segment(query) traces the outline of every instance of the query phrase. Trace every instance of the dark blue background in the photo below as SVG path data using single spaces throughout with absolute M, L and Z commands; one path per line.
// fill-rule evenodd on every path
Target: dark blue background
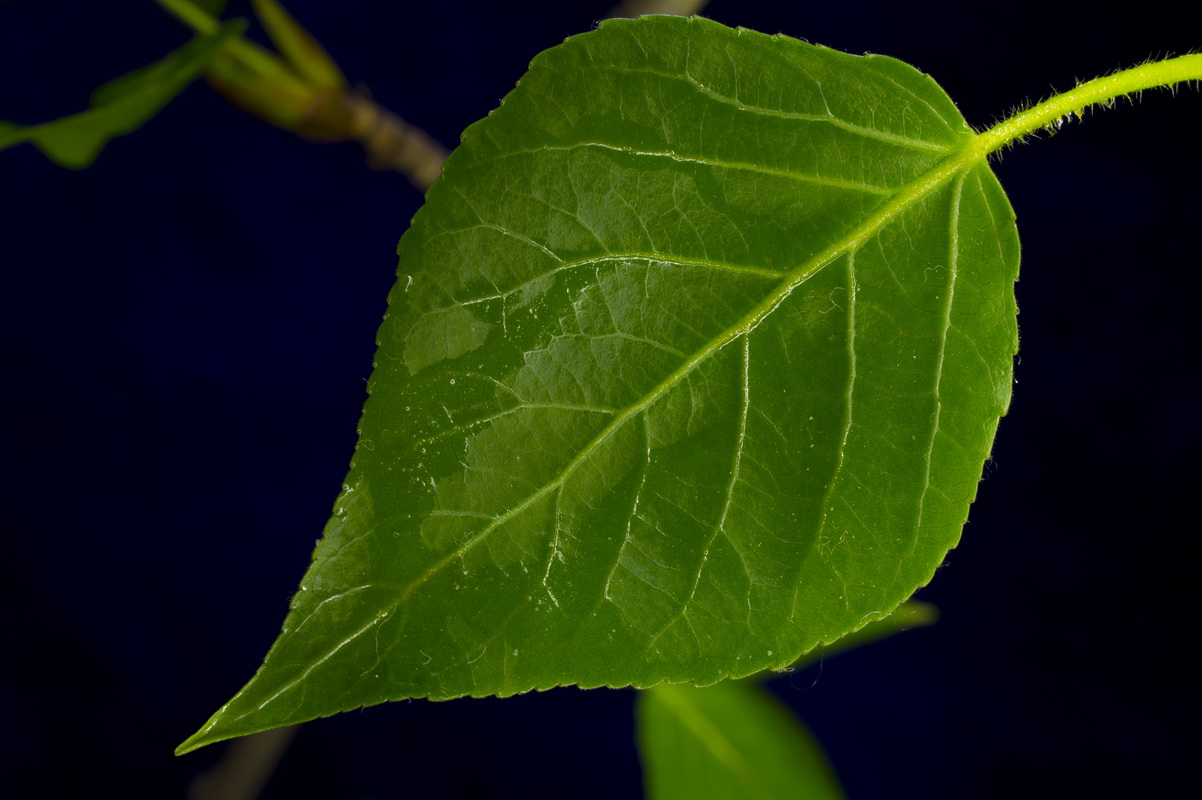
M 222 752 L 220 745 L 177 760 L 170 751 L 250 676 L 275 634 L 346 470 L 399 238 L 422 198 L 398 176 L 367 171 L 354 145 L 308 145 L 231 109 L 199 82 L 137 134 L 113 142 L 90 171 L 60 170 L 27 145 L 0 154 L 0 312 L 7 563 L 0 704 L 2 793 L 47 798 L 108 790 L 132 797 L 175 797 Z M 941 606 L 943 621 L 775 682 L 824 743 L 852 799 L 1185 796 L 1198 786 L 1189 726 L 1198 713 L 1185 641 L 1194 630 L 1199 426 L 1197 382 L 1199 235 L 1202 224 L 1202 96 L 1155 92 L 1007 154 L 996 167 L 1017 211 L 1024 247 L 1019 382 L 963 542 L 922 597 Z M 305 725 L 265 797 L 632 797 L 640 791 L 629 692 L 560 690 L 510 699 L 394 704 Z M 817 3 L 714 0 L 707 15 L 726 23 L 794 35 L 851 52 L 876 51 L 911 61 L 938 79 L 974 125 L 985 126 L 1015 105 L 1121 66 L 1202 46 L 1202 10 L 1145 1 L 1111 17 L 1094 5 L 1013 2 L 975 10 L 960 3 Z M 607 2 L 292 2 L 288 6 L 379 100 L 449 145 L 509 91 L 535 53 L 593 25 Z M 153 4 L 12 0 L 0 6 L 0 118 L 30 123 L 81 110 L 95 84 L 155 59 L 187 36 Z

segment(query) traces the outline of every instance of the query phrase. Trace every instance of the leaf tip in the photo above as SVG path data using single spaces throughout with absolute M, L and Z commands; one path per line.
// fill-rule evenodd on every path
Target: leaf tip
M 237 699 L 236 695 L 235 698 L 223 705 L 194 733 L 175 748 L 174 754 L 180 756 L 212 744 L 255 733 L 281 725 L 246 723 L 244 714 L 235 713 L 231 716 L 229 712 Z
M 203 747 L 205 743 L 198 740 L 200 733 L 198 732 L 184 741 L 174 749 L 174 755 L 179 756 L 185 755 L 200 747 Z
M 177 746 L 174 751 L 175 756 L 181 756 L 203 747 L 237 735 L 236 733 L 225 734 L 219 731 L 215 734 L 213 729 L 218 728 L 218 724 L 226 707 L 223 706 L 197 731 Z

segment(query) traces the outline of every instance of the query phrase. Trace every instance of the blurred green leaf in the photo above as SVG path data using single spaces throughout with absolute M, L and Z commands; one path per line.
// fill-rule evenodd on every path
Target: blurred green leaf
M 767 689 L 747 680 L 726 681 L 705 689 L 676 684 L 663 684 L 641 692 L 637 703 L 638 741 L 643 762 L 648 800 L 739 800 L 743 798 L 802 798 L 812 800 L 843 797 L 842 791 L 817 741 L 799 718 Z M 930 604 L 910 599 L 886 618 L 876 620 L 831 644 L 815 648 L 790 667 L 790 671 L 913 628 L 934 624 L 938 610 Z
M 1012 210 L 959 111 L 930 77 L 893 58 L 855 56 L 691 17 L 609 21 L 542 54 L 497 111 L 469 129 L 400 244 L 400 279 L 391 295 L 351 471 L 278 639 L 255 678 L 179 749 L 388 700 L 512 694 L 564 684 L 649 687 L 665 681 L 704 684 L 790 666 L 808 652 L 889 615 L 930 577 L 959 537 L 999 420 L 1008 406 L 1017 338 L 1013 289 L 1019 254 Z
M 0 150 L 29 140 L 60 166 L 83 169 L 92 163 L 109 140 L 136 130 L 154 115 L 199 75 L 227 41 L 239 35 L 246 28 L 243 21 L 232 21 L 212 34 L 198 37 L 154 64 L 134 70 L 99 87 L 92 95 L 89 110 L 39 125 L 23 126 L 0 121 Z
M 637 706 L 638 742 L 644 766 L 647 800 L 836 800 L 845 797 L 815 738 L 794 714 L 768 691 L 748 681 L 726 681 L 708 688 L 663 684 L 640 693 Z
M 274 125 L 309 138 L 332 141 L 357 138 L 362 123 L 348 98 L 345 81 L 337 66 L 316 41 L 276 2 L 257 0 L 254 5 L 261 21 L 281 51 L 282 56 L 244 38 L 236 38 L 206 66 L 206 75 L 211 86 L 235 106 Z M 207 14 L 190 0 L 155 0 L 169 13 L 199 33 L 208 33 L 216 29 L 219 20 Z
M 802 669 L 821 660 L 888 638 L 910 629 L 933 625 L 938 619 L 938 610 L 934 605 L 919 601 L 911 600 L 904 603 L 892 613 L 883 618 L 874 620 L 863 627 L 829 644 L 822 645 L 808 652 L 792 665 L 789 669 Z

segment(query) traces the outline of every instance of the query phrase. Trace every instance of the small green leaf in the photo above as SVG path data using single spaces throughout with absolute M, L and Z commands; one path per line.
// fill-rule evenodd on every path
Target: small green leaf
M 500 109 L 469 129 L 400 245 L 400 280 L 392 292 L 352 469 L 279 637 L 254 679 L 179 749 L 393 699 L 504 695 L 567 684 L 649 687 L 666 681 L 705 684 L 788 666 L 804 654 L 889 614 L 929 577 L 958 539 L 1011 387 L 1018 245 L 1011 208 L 957 108 L 929 77 L 892 58 L 854 56 L 693 18 L 653 17 L 609 22 L 540 55 Z
M 0 121 L 0 150 L 25 141 L 32 143 L 62 167 L 84 168 L 90 165 L 110 139 L 132 132 L 152 117 L 201 73 L 225 42 L 239 35 L 246 25 L 239 20 L 223 26 L 213 34 L 198 37 L 158 62 L 135 70 L 101 86 L 93 93 L 88 111 L 34 126 L 22 126 Z
M 787 708 L 765 690 L 748 681 L 726 681 L 707 688 L 665 684 L 640 693 L 637 709 L 639 747 L 644 764 L 646 792 L 649 800 L 795 800 L 836 800 L 845 797 L 815 738 Z

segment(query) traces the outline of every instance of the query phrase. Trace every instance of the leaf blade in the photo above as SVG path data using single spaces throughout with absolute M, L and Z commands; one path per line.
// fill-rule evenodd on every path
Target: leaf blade
M 1010 388 L 1017 247 L 1012 212 L 988 168 L 968 158 L 973 133 L 931 79 L 891 59 L 855 57 L 695 19 L 608 23 L 541 56 L 498 111 L 469 130 L 406 236 L 352 470 L 282 634 L 256 678 L 185 746 L 395 698 L 506 694 L 563 684 L 649 686 L 666 680 L 705 683 L 786 665 L 805 652 L 889 613 L 930 575 L 957 539 Z

